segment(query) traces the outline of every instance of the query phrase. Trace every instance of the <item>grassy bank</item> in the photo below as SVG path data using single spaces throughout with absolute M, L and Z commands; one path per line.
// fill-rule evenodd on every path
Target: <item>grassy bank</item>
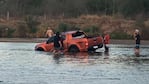
M 0 23 L 0 37 L 4 37 L 9 38 L 7 37 L 20 38 L 41 38 L 45 37 L 45 33 L 47 29 L 48 26 L 50 26 L 54 31 L 55 32 L 59 31 L 60 32 L 71 30 L 75 30 L 80 29 L 84 31 L 88 34 L 91 35 L 96 34 L 100 34 L 102 35 L 104 31 L 108 31 L 110 34 L 112 39 L 132 39 L 132 37 L 133 33 L 136 28 L 140 30 L 141 31 L 141 35 L 143 39 L 149 39 L 148 34 L 149 36 L 149 20 L 144 20 L 136 19 L 136 20 L 120 18 L 121 17 L 107 16 L 88 15 L 83 15 L 76 18 L 61 18 L 63 17 L 53 19 L 53 18 L 46 19 L 46 20 L 41 17 L 36 17 L 30 16 L 18 19 L 10 19 L 9 21 L 5 20 L 1 20 Z

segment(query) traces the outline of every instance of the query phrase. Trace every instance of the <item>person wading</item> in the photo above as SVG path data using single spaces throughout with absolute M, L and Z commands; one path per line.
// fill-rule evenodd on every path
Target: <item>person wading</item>
M 46 32 L 46 36 L 50 37 L 49 38 L 53 36 L 54 34 L 52 29 L 50 28 L 52 27 L 48 27 L 48 30 Z
M 134 33 L 135 44 L 135 48 L 134 51 L 135 49 L 135 54 L 139 55 L 140 51 L 140 39 L 141 41 L 140 33 L 138 29 L 136 29 Z
M 47 45 L 49 43 L 51 38 L 54 34 L 53 29 L 52 31 L 51 27 L 48 27 L 48 30 L 46 32 L 46 37 L 48 37 L 48 40 L 46 41 Z
M 104 32 L 104 44 L 105 52 L 109 52 L 109 45 L 108 45 L 110 42 L 110 34 L 109 36 L 108 32 Z
M 54 37 L 54 52 L 52 53 L 58 53 L 61 49 L 62 43 L 61 45 L 61 40 L 60 33 L 58 32 L 56 32 L 56 35 Z

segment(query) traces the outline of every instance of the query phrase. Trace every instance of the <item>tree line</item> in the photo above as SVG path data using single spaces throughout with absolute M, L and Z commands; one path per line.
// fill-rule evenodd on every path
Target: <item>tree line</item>
M 28 15 L 47 16 L 53 17 L 56 16 L 72 17 L 76 17 L 83 14 L 89 14 L 108 15 L 121 15 L 125 17 L 132 17 L 138 15 L 143 15 L 146 17 L 148 17 L 149 13 L 149 0 L 0 0 L 0 16 L 2 17 L 8 15 L 11 17 L 20 17 Z
M 69 28 L 73 29 L 76 25 L 68 21 L 62 22 L 60 22 L 60 19 L 58 18 L 58 22 L 56 18 L 59 17 L 61 17 L 65 19 L 76 17 L 77 18 L 82 15 L 83 16 L 94 15 L 101 16 L 111 16 L 109 17 L 117 16 L 121 18 L 128 18 L 128 22 L 129 18 L 134 21 L 133 24 L 134 27 L 130 27 L 133 29 L 134 28 L 139 28 L 143 33 L 142 32 L 143 39 L 149 39 L 148 37 L 149 31 L 148 33 L 149 13 L 149 0 L 0 0 L 0 37 L 44 37 L 44 33 L 47 27 L 47 26 L 51 26 L 56 29 L 65 30 L 69 29 Z M 90 33 L 91 34 L 96 30 L 101 28 L 105 28 L 99 22 L 98 25 L 92 25 L 88 28 L 84 28 L 86 32 Z M 123 35 L 122 33 L 120 33 L 124 31 L 119 32 L 115 32 L 111 34 L 116 38 L 120 35 L 120 38 L 126 37 L 130 38 L 130 36 L 125 31 Z M 16 20 L 14 21 L 10 19 L 12 18 L 16 18 Z M 107 21 L 105 17 L 105 21 L 104 18 L 102 22 Z M 64 26 L 65 22 L 68 23 L 69 24 Z M 52 20 L 55 20 L 54 23 L 49 23 L 54 21 Z M 73 26 L 67 26 L 71 24 Z M 85 25 L 86 20 L 83 24 Z M 49 22 L 48 22 L 50 19 L 51 21 Z M 60 23 L 64 23 L 64 24 L 60 25 L 62 24 Z M 126 27 L 128 26 L 126 23 Z M 121 27 L 118 28 L 121 29 Z

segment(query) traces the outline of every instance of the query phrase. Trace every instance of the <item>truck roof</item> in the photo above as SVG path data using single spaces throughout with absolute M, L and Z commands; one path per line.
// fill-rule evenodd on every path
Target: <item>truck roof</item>
M 75 33 L 79 31 L 80 32 L 84 32 L 80 30 L 75 30 L 73 31 L 62 32 L 62 34 L 71 34 Z

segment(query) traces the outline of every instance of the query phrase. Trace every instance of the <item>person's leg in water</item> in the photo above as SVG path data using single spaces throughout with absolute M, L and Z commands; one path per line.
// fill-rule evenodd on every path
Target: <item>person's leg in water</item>
M 136 44 L 135 49 L 135 54 L 138 56 L 140 53 L 140 45 L 138 44 Z
M 105 46 L 105 52 L 109 52 L 109 47 L 105 44 L 104 48 Z
M 57 48 L 56 46 L 53 51 L 54 55 L 55 53 L 56 55 L 59 50 L 58 46 Z
M 56 54 L 63 54 L 63 49 L 62 51 L 61 47 L 58 47 L 54 49 L 53 53 Z

